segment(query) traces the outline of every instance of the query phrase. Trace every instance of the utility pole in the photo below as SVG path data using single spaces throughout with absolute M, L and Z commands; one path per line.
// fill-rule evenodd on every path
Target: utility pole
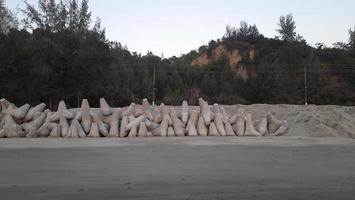
M 155 93 L 156 87 L 155 89 L 156 77 L 156 66 L 154 63 L 153 74 L 153 100 L 152 105 L 155 106 Z
M 304 96 L 305 104 L 307 107 L 308 103 L 308 93 L 307 78 L 307 65 L 305 65 L 304 68 L 304 90 L 305 88 L 304 92 Z

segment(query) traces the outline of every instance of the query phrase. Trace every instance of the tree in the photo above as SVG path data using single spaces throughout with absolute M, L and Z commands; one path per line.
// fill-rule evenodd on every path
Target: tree
M 236 37 L 237 32 L 235 27 L 230 26 L 232 25 L 227 25 L 226 28 L 226 32 L 224 36 L 224 38 L 232 38 Z
M 259 32 L 256 26 L 257 25 L 248 25 L 248 23 L 244 21 L 241 21 L 240 23 L 240 27 L 238 28 L 233 27 L 229 25 L 226 26 L 226 32 L 223 38 L 224 38 L 224 40 L 234 41 L 232 40 L 244 41 L 253 43 L 257 41 L 256 40 L 257 38 L 262 36 Z
M 315 47 L 319 50 L 321 50 L 328 47 L 323 43 L 319 42 L 315 44 Z
M 96 33 L 100 38 L 101 40 L 105 40 L 105 36 L 106 32 L 105 28 L 102 27 L 101 23 L 101 19 L 99 18 L 97 18 L 93 27 L 92 31 Z
M 281 40 L 284 40 L 290 42 L 297 41 L 297 33 L 295 32 L 296 28 L 295 21 L 293 20 L 293 16 L 292 14 L 288 14 L 288 15 L 280 17 L 278 25 L 280 26 L 280 29 L 277 29 L 278 33 L 279 32 Z
M 25 25 L 29 28 L 34 29 L 38 28 L 51 31 L 58 31 L 56 29 L 60 19 L 59 18 L 57 3 L 53 0 L 39 0 L 38 3 L 38 9 L 37 9 L 32 5 L 26 1 L 24 2 L 26 6 L 26 8 L 22 10 L 22 11 L 26 17 L 24 20 Z
M 350 29 L 349 32 L 350 37 L 349 39 L 349 43 L 350 53 L 353 55 L 355 55 L 355 27 L 354 30 Z
M 78 29 L 79 21 L 79 12 L 81 11 L 78 11 L 78 4 L 77 0 L 70 0 L 69 3 L 69 20 L 69 29 L 72 30 L 76 30 Z
M 14 16 L 10 10 L 6 7 L 5 0 L 0 0 L 0 33 L 6 34 L 12 28 L 16 28 L 17 25 L 15 16 Z
M 68 30 L 75 32 L 82 32 L 88 30 L 91 22 L 91 13 L 88 6 L 88 0 L 82 0 L 80 4 L 77 0 L 72 0 L 66 1 L 62 0 L 58 1 L 54 0 L 38 0 L 38 8 L 25 1 L 26 8 L 22 10 L 22 11 L 26 17 L 24 20 L 25 25 L 33 30 L 37 28 L 49 31 L 58 32 Z
M 349 45 L 344 42 L 337 42 L 333 44 L 333 48 L 342 50 L 347 51 L 349 49 Z
M 79 14 L 79 24 L 78 26 L 79 30 L 88 30 L 91 20 L 91 12 L 89 12 L 88 0 L 83 0 L 81 3 Z
M 237 38 L 240 38 L 241 39 L 248 36 L 249 34 L 249 28 L 247 22 L 243 21 L 240 22 L 240 27 L 241 28 L 237 29 L 237 35 L 236 33 Z

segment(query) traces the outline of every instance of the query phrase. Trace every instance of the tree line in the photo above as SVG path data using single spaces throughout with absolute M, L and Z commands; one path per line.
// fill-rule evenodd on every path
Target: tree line
M 152 101 L 154 92 L 156 103 L 178 104 L 184 99 L 189 100 L 190 104 L 196 104 L 199 97 L 222 104 L 283 103 L 300 104 L 304 103 L 304 72 L 307 71 L 308 96 L 310 103 L 351 105 L 355 96 L 355 30 L 349 29 L 349 43 L 337 43 L 331 48 L 319 43 L 316 47 L 311 47 L 302 36 L 296 33 L 296 25 L 292 15 L 280 16 L 278 34 L 275 38 L 264 37 L 258 30 L 257 26 L 241 22 L 240 27 L 227 26 L 225 35 L 219 39 L 179 57 L 162 58 L 149 52 L 145 55 L 132 52 L 118 42 L 108 40 L 99 18 L 93 22 L 87 0 L 71 0 L 67 1 L 49 0 L 39 0 L 35 6 L 25 1 L 21 12 L 24 17 L 20 19 L 7 8 L 4 0 L 0 0 L 0 95 L 18 104 L 28 102 L 33 104 L 44 102 L 54 108 L 60 100 L 64 99 L 71 107 L 77 107 L 83 98 L 88 98 L 92 106 L 97 106 L 99 97 L 104 97 L 114 106 L 123 106 L 133 102 L 140 102 L 142 98 L 148 97 Z M 242 59 L 236 66 L 231 67 L 227 57 L 223 56 L 201 67 L 191 65 L 192 61 L 206 52 L 211 53 L 219 45 L 225 46 L 228 51 L 239 50 Z M 248 51 L 255 48 L 255 59 L 248 59 Z

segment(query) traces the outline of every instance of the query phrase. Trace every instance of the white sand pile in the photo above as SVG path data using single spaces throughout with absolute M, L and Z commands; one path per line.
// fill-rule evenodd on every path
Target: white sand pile
M 252 114 L 254 120 L 259 120 L 263 117 L 265 117 L 268 112 L 272 112 L 277 118 L 287 120 L 289 124 L 289 129 L 284 136 L 295 136 L 318 137 L 336 137 L 355 138 L 355 107 L 331 106 L 320 106 L 310 105 L 306 106 L 298 105 L 270 105 L 259 104 L 255 105 L 250 105 L 246 106 L 242 105 L 229 106 L 225 106 L 227 112 L 231 115 L 237 112 L 238 108 L 242 107 Z

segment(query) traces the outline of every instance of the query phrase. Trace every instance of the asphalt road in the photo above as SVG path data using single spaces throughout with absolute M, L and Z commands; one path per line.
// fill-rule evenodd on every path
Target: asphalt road
M 59 199 L 72 200 L 83 199 L 87 200 L 110 199 L 245 199 L 323 199 L 355 199 L 355 140 L 348 139 L 326 138 L 210 138 L 152 138 L 150 139 L 134 139 L 130 140 L 108 139 L 71 140 L 65 139 L 26 139 L 0 140 L 0 199 L 8 200 L 15 199 L 37 200 L 46 199 Z

